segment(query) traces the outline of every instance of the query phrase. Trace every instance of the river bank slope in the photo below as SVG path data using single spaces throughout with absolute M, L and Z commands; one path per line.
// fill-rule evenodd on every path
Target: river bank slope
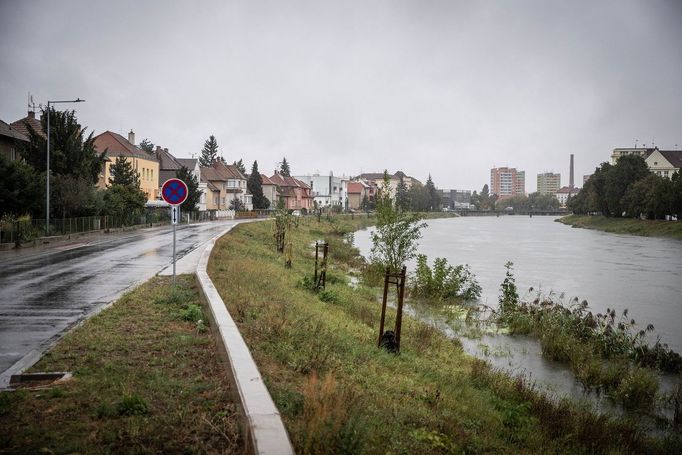
M 682 240 L 682 222 L 667 221 L 661 220 L 644 220 L 629 218 L 621 218 L 605 217 L 600 215 L 596 216 L 578 215 L 569 215 L 558 219 L 555 221 L 574 227 L 599 230 L 604 232 L 645 236 L 670 238 Z
M 354 231 L 369 221 L 333 218 L 319 221 L 307 218 L 288 231 L 292 247 L 292 268 L 285 268 L 285 256 L 276 251 L 271 222 L 240 226 L 217 242 L 209 264 L 209 273 L 251 350 L 286 425 L 297 452 L 308 453 L 406 453 L 513 452 L 540 453 L 665 452 L 662 444 L 639 433 L 632 422 L 594 414 L 564 401 L 557 403 L 541 394 L 521 378 L 513 378 L 492 370 L 488 364 L 464 354 L 458 341 L 449 339 L 433 327 L 404 316 L 400 356 L 376 348 L 380 310 L 376 288 L 349 285 L 348 278 L 363 267 L 363 260 L 349 241 Z M 323 239 L 330 243 L 330 261 L 326 289 L 316 293 L 310 289 L 314 267 L 314 241 Z M 388 328 L 393 326 L 396 311 L 388 309 Z

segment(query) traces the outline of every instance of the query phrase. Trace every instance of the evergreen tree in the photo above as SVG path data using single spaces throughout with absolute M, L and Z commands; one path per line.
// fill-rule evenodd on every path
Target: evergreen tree
M 243 163 L 242 159 L 241 159 L 238 161 L 233 162 L 233 165 L 237 167 L 237 168 L 243 175 L 247 175 L 247 172 L 244 164 Z
M 264 196 L 263 192 L 262 183 L 257 161 L 254 161 L 247 183 L 247 189 L 252 195 L 253 209 L 267 209 L 270 205 L 270 201 Z
M 140 149 L 150 154 L 154 153 L 154 144 L 146 138 L 142 140 L 138 146 Z
M 428 192 L 429 204 L 429 211 L 438 210 L 440 205 L 440 198 L 438 194 L 437 190 L 430 174 L 429 175 L 426 184 L 426 188 Z
M 140 190 L 140 183 L 138 174 L 133 168 L 131 163 L 122 156 L 117 157 L 115 163 L 110 168 L 111 177 L 109 179 L 109 185 L 116 185 L 129 186 Z
M 287 176 L 287 177 L 291 176 L 290 166 L 285 157 L 284 157 L 280 167 L 280 174 L 283 176 Z
M 98 153 L 94 145 L 94 138 L 92 132 L 85 138 L 86 129 L 79 125 L 74 111 L 58 111 L 51 107 L 49 112 L 50 118 L 50 167 L 51 175 L 69 175 L 81 177 L 93 184 L 97 183 L 104 161 L 104 152 Z M 26 124 L 29 131 L 30 142 L 22 147 L 21 154 L 25 161 L 39 173 L 44 173 L 46 169 L 46 158 L 47 140 L 46 136 L 34 130 L 30 124 Z M 44 110 L 41 119 L 42 130 L 47 132 L 47 110 Z
M 239 198 L 235 197 L 230 201 L 229 210 L 242 211 L 246 210 L 246 208 L 242 201 Z
M 8 214 L 18 216 L 30 213 L 40 214 L 44 208 L 41 203 L 44 199 L 44 178 L 41 179 L 30 166 L 20 161 L 11 161 L 5 158 L 5 154 L 0 154 L 0 215 Z
M 399 182 L 396 188 L 396 198 L 395 196 L 396 203 L 396 207 L 398 210 L 407 211 L 410 209 L 410 202 L 408 193 L 408 189 L 403 176 L 401 173 Z
M 210 166 L 219 159 L 223 159 L 218 157 L 218 145 L 215 136 L 211 135 L 205 142 L 199 158 L 200 165 L 206 167 Z
M 201 192 L 199 189 L 199 183 L 197 178 L 194 173 L 184 166 L 176 171 L 176 178 L 180 179 L 187 185 L 188 191 L 187 199 L 181 205 L 181 210 L 191 212 L 196 210 L 201 197 Z

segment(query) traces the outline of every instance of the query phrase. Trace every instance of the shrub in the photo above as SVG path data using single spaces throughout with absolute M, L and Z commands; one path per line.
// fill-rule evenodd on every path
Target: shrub
M 337 292 L 331 289 L 322 289 L 318 294 L 319 299 L 324 302 L 331 303 L 338 303 L 340 298 Z
M 202 310 L 200 306 L 195 304 L 190 304 L 181 313 L 181 318 L 186 321 L 197 323 L 200 321 L 204 320 L 204 316 Z
M 468 265 L 450 266 L 445 258 L 436 258 L 432 270 L 427 263 L 427 257 L 424 255 L 417 255 L 417 267 L 411 288 L 413 295 L 417 296 L 434 298 L 442 300 L 452 299 L 471 300 L 479 298 L 481 293 L 481 288 Z
M 117 414 L 121 416 L 144 415 L 148 414 L 148 407 L 144 399 L 134 393 L 133 395 L 124 395 L 122 399 L 117 406 Z

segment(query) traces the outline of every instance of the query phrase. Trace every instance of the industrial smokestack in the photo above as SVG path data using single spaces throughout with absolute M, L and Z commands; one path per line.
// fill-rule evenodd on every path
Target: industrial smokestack
M 574 156 L 572 153 L 570 156 L 570 170 L 569 183 L 569 187 L 570 189 L 574 189 Z

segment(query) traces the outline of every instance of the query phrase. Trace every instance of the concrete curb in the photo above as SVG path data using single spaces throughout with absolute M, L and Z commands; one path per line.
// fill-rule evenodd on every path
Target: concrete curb
M 227 367 L 235 401 L 240 405 L 243 432 L 246 446 L 249 453 L 260 454 L 293 454 L 294 451 L 279 413 L 266 387 L 248 348 L 225 304 L 207 273 L 208 260 L 217 239 L 231 230 L 232 226 L 208 242 L 199 260 L 196 271 L 196 275 L 200 293 L 208 309 L 211 325 Z

